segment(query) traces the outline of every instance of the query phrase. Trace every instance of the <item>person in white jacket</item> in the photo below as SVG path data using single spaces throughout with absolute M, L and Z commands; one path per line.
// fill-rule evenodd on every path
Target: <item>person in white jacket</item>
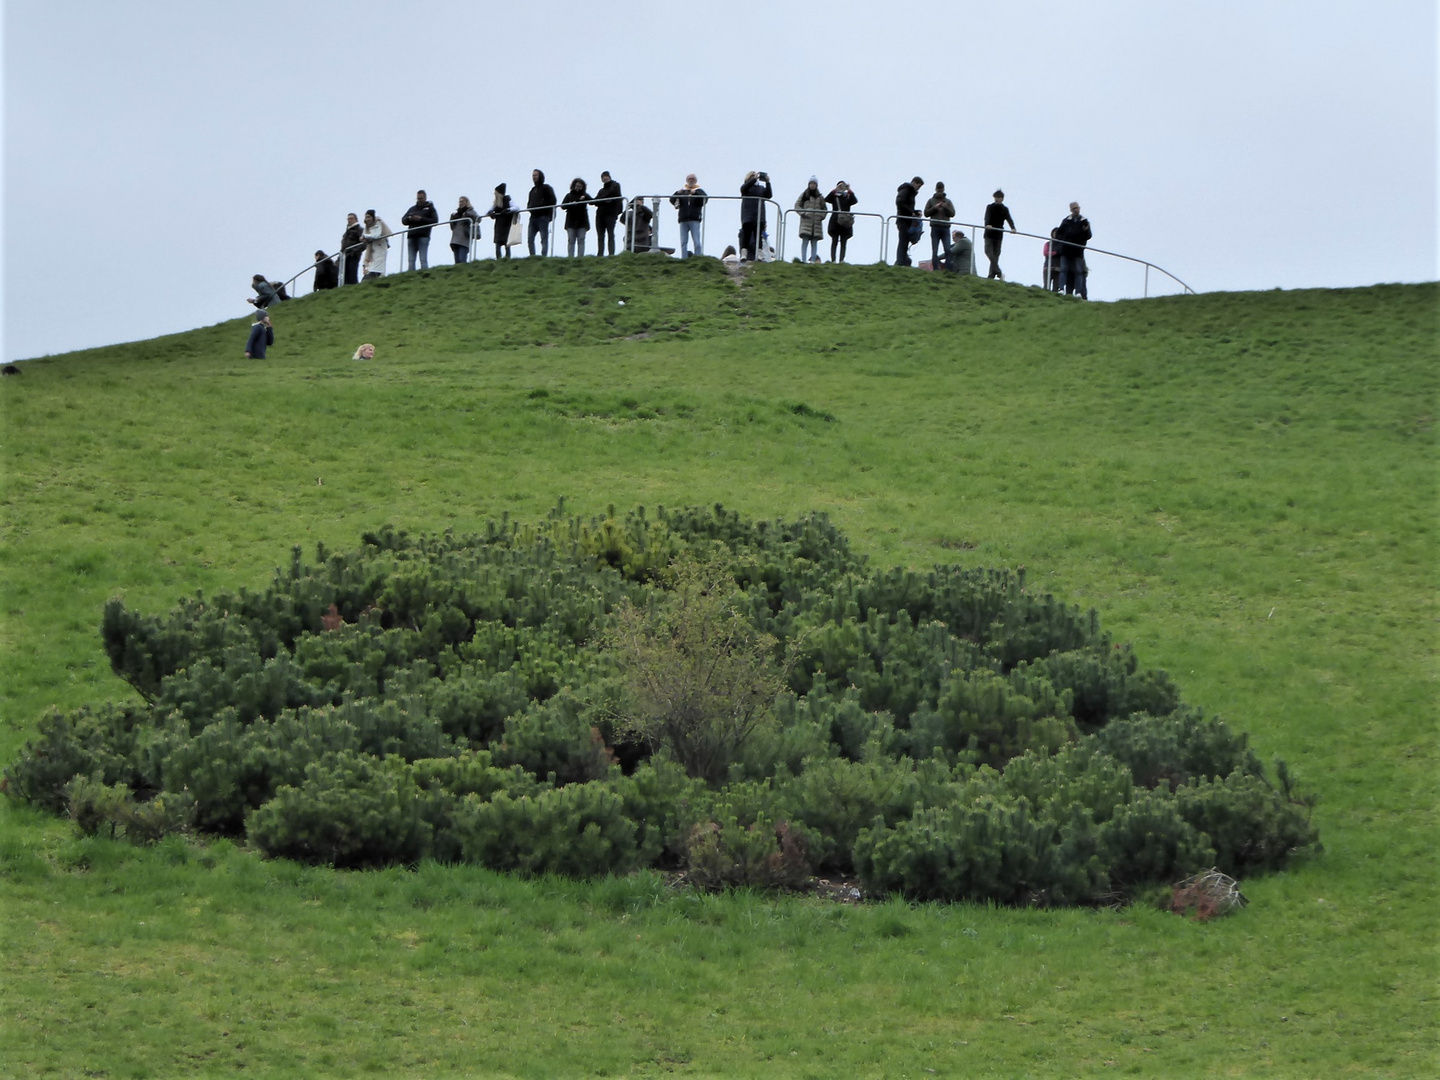
M 362 232 L 365 249 L 363 264 L 363 279 L 368 280 L 384 276 L 391 229 L 372 209 L 365 212 L 364 219 L 365 227 Z

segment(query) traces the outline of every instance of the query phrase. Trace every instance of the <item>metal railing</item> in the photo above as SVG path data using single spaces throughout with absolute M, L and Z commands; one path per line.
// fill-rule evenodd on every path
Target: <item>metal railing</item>
M 708 204 L 712 202 L 743 202 L 756 199 L 775 212 L 769 223 L 778 230 L 774 247 L 776 260 L 784 260 L 790 216 L 817 212 L 782 208 L 777 199 L 740 195 L 707 195 L 701 219 L 701 251 L 705 246 L 709 221 Z M 1145 259 L 1087 245 L 1082 250 L 1082 255 L 1094 254 L 1127 262 L 1144 268 L 1142 295 L 1148 299 L 1151 270 L 1174 282 L 1188 295 L 1196 291 L 1175 274 Z M 638 200 L 649 203 L 652 215 L 650 250 L 672 252 L 679 247 L 664 249 L 661 239 L 660 203 L 674 196 L 648 193 L 640 196 L 621 196 L 622 210 L 616 225 L 624 227 L 626 214 Z M 880 224 L 880 249 L 878 263 L 889 264 L 888 247 L 892 224 L 898 227 L 899 221 L 921 221 L 931 227 L 941 219 L 847 210 L 854 218 L 876 219 Z M 525 221 L 537 210 L 552 211 L 547 224 L 545 249 L 554 252 L 556 218 L 566 209 L 562 202 L 547 207 L 511 207 L 512 221 Z M 987 229 L 984 224 L 953 220 L 945 221 L 947 230 L 969 230 L 971 239 L 973 272 L 978 275 L 983 245 L 977 242 L 977 235 Z M 472 221 L 467 256 L 470 261 L 477 261 L 484 220 L 496 221 L 477 207 L 478 221 Z M 434 224 L 409 227 L 391 231 L 385 239 L 401 238 L 403 267 L 405 238 L 419 229 L 443 229 L 450 226 L 450 220 L 442 220 Z M 318 259 L 283 282 L 282 286 L 292 298 L 299 296 L 298 283 L 320 265 Z M 1009 236 L 1057 244 L 1052 236 L 1003 229 Z M 342 251 L 326 257 L 336 261 L 338 281 L 343 285 L 345 265 L 350 256 Z M 1041 285 L 1050 289 L 1051 265 L 1058 255 L 1045 256 Z M 635 230 L 627 228 L 625 251 L 635 251 Z M 757 231 L 757 249 L 766 235 Z M 522 236 L 528 236 L 528 227 L 522 224 Z M 595 207 L 596 201 L 591 197 L 586 207 Z M 384 264 L 388 270 L 388 245 Z M 837 211 L 830 209 L 824 213 L 832 215 Z M 924 243 L 924 231 L 920 240 L 913 243 Z
M 885 247 L 887 231 L 887 220 L 885 215 L 875 212 L 858 212 L 853 210 L 837 211 L 833 209 L 828 209 L 823 213 L 828 217 L 838 212 L 850 214 L 854 218 L 872 218 L 878 221 L 880 225 L 880 252 L 876 262 L 885 263 Z M 789 219 L 791 215 L 800 215 L 806 213 L 820 213 L 820 211 L 804 211 L 793 208 L 784 211 L 785 224 L 782 230 L 782 237 L 788 238 Z M 783 244 L 782 244 L 780 257 L 783 258 Z M 828 231 L 828 221 L 826 227 Z
M 1160 266 L 1146 260 L 1084 244 L 1082 254 L 1097 254 L 1143 266 L 1145 270 L 1142 296 L 1148 299 L 1149 276 L 1152 269 L 1173 281 L 1187 294 L 1194 295 L 1196 291 L 1177 276 Z M 971 243 L 977 253 L 983 248 L 975 243 L 976 233 L 989 228 L 982 224 L 951 220 L 946 223 L 948 229 L 970 230 Z M 1064 242 L 1047 235 L 1034 234 L 1015 230 L 1003 230 L 1008 235 L 1064 245 Z M 1049 287 L 1049 260 L 1059 256 L 1047 256 L 1044 286 Z M 919 220 L 932 223 L 939 220 L 906 215 L 903 219 L 908 221 Z M 886 223 L 902 221 L 901 215 L 889 215 Z

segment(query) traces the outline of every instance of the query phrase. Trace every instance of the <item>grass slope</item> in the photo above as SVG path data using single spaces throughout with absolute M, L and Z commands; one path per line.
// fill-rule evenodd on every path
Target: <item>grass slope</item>
M 5 537 L 0 759 L 13 757 L 43 708 L 122 696 L 95 632 L 107 596 L 158 611 L 192 589 L 262 583 L 295 542 L 347 548 L 376 525 L 465 530 L 503 512 L 533 519 L 565 496 L 572 508 L 719 502 L 759 517 L 824 509 L 878 562 L 1026 565 L 1034 582 L 1089 606 L 1198 703 L 1249 730 L 1263 756 L 1281 755 L 1323 800 L 1317 812 L 1326 852 L 1287 872 L 1246 883 L 1250 909 L 1206 926 L 1151 912 L 1047 912 L 887 904 L 851 909 L 798 898 L 669 896 L 652 877 L 589 884 L 515 881 L 468 867 L 353 875 L 266 862 L 227 844 L 137 849 L 74 837 L 65 823 L 3 805 L 0 1072 L 7 1076 L 220 1074 L 240 1065 L 259 1075 L 455 1074 L 1008 1075 L 1431 1075 L 1435 1069 L 1435 496 L 1436 286 L 1205 296 L 1086 306 L 1015 286 L 876 268 L 759 266 L 738 286 L 713 261 L 524 261 L 431 271 L 283 305 L 270 359 L 244 361 L 242 322 L 32 363 L 2 385 Z M 375 363 L 347 359 L 361 340 L 377 344 Z

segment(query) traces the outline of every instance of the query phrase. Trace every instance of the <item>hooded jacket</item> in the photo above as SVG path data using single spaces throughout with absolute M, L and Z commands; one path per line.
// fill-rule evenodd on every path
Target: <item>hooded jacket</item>
M 740 220 L 742 224 L 757 223 L 763 227 L 766 221 L 764 200 L 772 198 L 772 189 L 768 180 L 762 181 L 758 176 L 741 185 L 740 194 L 745 197 L 741 203 Z
M 535 170 L 538 178 L 530 190 L 527 201 L 527 209 L 531 211 L 531 221 L 548 221 L 552 219 L 554 214 L 554 207 L 557 201 L 553 188 L 545 182 L 543 170 Z
M 613 224 L 620 216 L 624 208 L 623 194 L 619 183 L 611 179 L 599 188 L 593 200 L 596 210 L 595 218 L 597 227 L 603 227 L 608 224 Z
M 576 229 L 588 231 L 590 227 L 588 208 L 590 204 L 590 196 L 583 188 L 580 192 L 568 191 L 561 204 L 564 208 L 565 216 L 564 226 L 567 230 Z
M 896 216 L 901 217 L 916 217 L 916 205 L 917 191 L 914 185 L 908 181 L 898 186 L 895 203 L 896 207 Z
M 796 200 L 794 208 L 800 212 L 799 236 L 803 239 L 817 240 L 822 237 L 825 217 L 828 207 L 826 197 L 817 190 L 811 191 L 808 187 Z

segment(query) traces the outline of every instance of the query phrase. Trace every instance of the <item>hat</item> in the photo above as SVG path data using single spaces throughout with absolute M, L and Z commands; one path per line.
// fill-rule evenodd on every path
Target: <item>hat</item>
M 257 307 L 254 313 L 254 322 L 261 322 L 268 318 L 268 313 L 265 308 Z
M 506 185 L 503 181 L 502 183 L 497 184 L 495 189 L 496 193 L 502 194 L 506 194 Z
M 818 184 L 818 178 L 816 175 L 812 174 L 809 179 L 809 182 Z

